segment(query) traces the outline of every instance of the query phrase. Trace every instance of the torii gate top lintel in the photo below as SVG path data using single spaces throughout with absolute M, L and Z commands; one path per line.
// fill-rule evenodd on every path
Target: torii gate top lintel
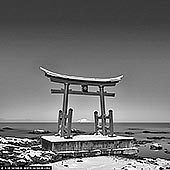
M 123 75 L 117 76 L 119 77 L 109 78 L 92 78 L 82 77 L 66 75 L 53 72 L 42 67 L 39 68 L 45 73 L 45 76 L 49 77 L 52 82 L 61 83 L 66 83 L 73 84 L 84 85 L 101 86 L 115 86 L 116 84 L 120 82 L 123 77 Z

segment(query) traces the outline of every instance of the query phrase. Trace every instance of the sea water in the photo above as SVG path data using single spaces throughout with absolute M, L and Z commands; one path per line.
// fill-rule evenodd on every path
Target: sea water
M 160 143 L 163 147 L 163 149 L 158 151 L 156 151 L 150 150 L 150 144 L 148 144 L 142 145 L 139 149 L 139 155 L 144 157 L 148 157 L 157 158 L 157 157 L 164 158 L 170 160 L 170 154 L 165 153 L 165 149 L 166 150 L 170 151 L 170 123 L 114 123 L 114 130 L 117 136 L 118 135 L 129 136 L 133 136 L 138 140 L 149 140 L 148 137 L 162 137 L 164 138 L 160 139 L 151 140 L 156 143 Z M 51 132 L 49 135 L 55 134 L 57 130 L 57 123 L 33 123 L 17 122 L 13 123 L 9 122 L 2 122 L 4 123 L 0 123 L 0 136 L 5 136 L 26 137 L 35 137 L 38 135 L 29 133 L 35 129 L 42 129 L 47 130 Z M 74 128 L 87 132 L 94 132 L 94 123 L 90 122 L 91 123 L 73 123 L 72 128 Z M 7 127 L 12 128 L 10 129 L 4 129 L 2 128 Z M 148 134 L 143 132 L 148 131 Z M 130 132 L 131 134 L 128 133 Z

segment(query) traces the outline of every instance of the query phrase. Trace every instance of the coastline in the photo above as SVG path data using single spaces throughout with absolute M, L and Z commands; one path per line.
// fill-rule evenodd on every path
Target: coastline
M 24 124 L 26 123 L 19 124 L 12 124 L 1 124 L 0 133 L 0 166 L 6 165 L 9 166 L 13 165 L 18 166 L 46 165 L 53 166 L 53 169 L 83 169 L 84 166 L 90 169 L 90 166 L 96 169 L 111 169 L 115 168 L 120 169 L 122 168 L 127 169 L 138 169 L 142 168 L 145 169 L 149 169 L 170 168 L 170 154 L 164 154 L 166 148 L 170 152 L 169 135 L 170 133 L 169 124 L 159 124 L 162 126 L 158 128 L 157 124 L 153 124 L 150 126 L 149 124 L 145 124 L 145 128 L 143 124 L 124 124 L 120 126 L 118 123 L 116 127 L 117 135 L 131 136 L 135 136 L 136 139 L 135 146 L 140 148 L 140 152 L 141 154 L 137 157 L 122 157 L 121 155 L 117 156 L 112 155 L 110 156 L 101 156 L 77 158 L 70 157 L 64 158 L 51 151 L 47 151 L 43 150 L 40 144 L 40 137 L 44 134 L 38 134 L 39 132 L 42 133 L 42 130 L 35 130 L 33 134 L 33 129 L 45 129 L 49 134 L 47 135 L 53 135 L 57 124 Z M 74 131 L 75 135 L 79 133 L 86 134 L 92 129 L 92 124 L 87 124 L 77 123 Z M 158 151 L 150 150 L 150 144 L 155 142 L 156 143 L 162 143 L 163 149 Z M 162 152 L 165 157 L 161 157 Z M 83 128 L 78 130 L 79 127 Z M 84 129 L 87 129 L 83 131 L 81 130 Z M 157 128 L 154 127 L 157 126 Z
M 41 147 L 39 139 L 18 138 L 14 137 L 0 137 L 0 166 L 52 166 L 52 170 L 63 169 L 81 169 L 83 170 L 92 168 L 93 169 L 130 169 L 166 169 L 170 169 L 170 160 L 162 159 L 158 158 L 156 159 L 150 158 L 144 158 L 136 156 L 128 156 L 116 155 L 104 156 L 82 157 L 78 158 L 68 157 L 63 157 L 56 154 L 55 152 L 43 150 Z

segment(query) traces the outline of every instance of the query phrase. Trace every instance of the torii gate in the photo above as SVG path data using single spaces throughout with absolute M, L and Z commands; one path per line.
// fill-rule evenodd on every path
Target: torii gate
M 60 83 L 64 84 L 64 89 L 51 89 L 51 93 L 53 94 L 62 93 L 64 94 L 63 99 L 63 103 L 62 110 L 59 111 L 58 128 L 58 133 L 61 137 L 65 137 L 69 138 L 71 137 L 71 133 L 72 113 L 73 109 L 69 109 L 69 113 L 67 110 L 68 106 L 68 94 L 81 95 L 83 95 L 100 96 L 101 114 L 101 116 L 98 115 L 98 112 L 94 111 L 95 121 L 95 130 L 98 134 L 98 130 L 102 130 L 101 132 L 104 136 L 107 135 L 107 130 L 109 130 L 109 135 L 112 136 L 114 135 L 113 128 L 113 111 L 109 109 L 109 114 L 110 115 L 106 116 L 105 107 L 105 100 L 104 96 L 115 97 L 115 93 L 109 93 L 104 91 L 104 87 L 109 86 L 114 86 L 120 82 L 123 77 L 123 75 L 113 78 L 89 78 L 73 76 L 65 75 L 57 73 L 55 73 L 46 69 L 42 67 L 39 68 L 44 72 L 46 77 L 50 78 L 50 81 L 56 83 Z M 82 91 L 76 91 L 68 88 L 71 84 L 76 85 L 81 85 L 82 89 Z M 100 90 L 96 92 L 88 91 L 88 86 L 97 86 Z M 109 127 L 106 126 L 106 119 L 109 119 Z M 101 128 L 99 125 L 99 120 L 101 120 L 102 124 Z M 68 124 L 67 125 L 67 120 L 68 120 Z

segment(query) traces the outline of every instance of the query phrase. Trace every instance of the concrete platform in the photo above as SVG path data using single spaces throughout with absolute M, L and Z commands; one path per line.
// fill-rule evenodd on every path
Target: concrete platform
M 123 153 L 123 151 L 127 151 L 125 152 L 128 153 L 128 150 L 134 150 L 138 148 L 134 148 L 133 145 L 134 137 L 130 137 L 120 136 L 111 137 L 100 135 L 77 135 L 79 136 L 75 136 L 71 139 L 65 139 L 64 137 L 56 136 L 43 136 L 41 137 L 42 147 L 47 150 L 51 150 L 59 153 L 63 153 L 88 152 L 98 151 L 107 152 L 109 151 L 109 153 L 112 152 L 114 153 L 119 152 Z

